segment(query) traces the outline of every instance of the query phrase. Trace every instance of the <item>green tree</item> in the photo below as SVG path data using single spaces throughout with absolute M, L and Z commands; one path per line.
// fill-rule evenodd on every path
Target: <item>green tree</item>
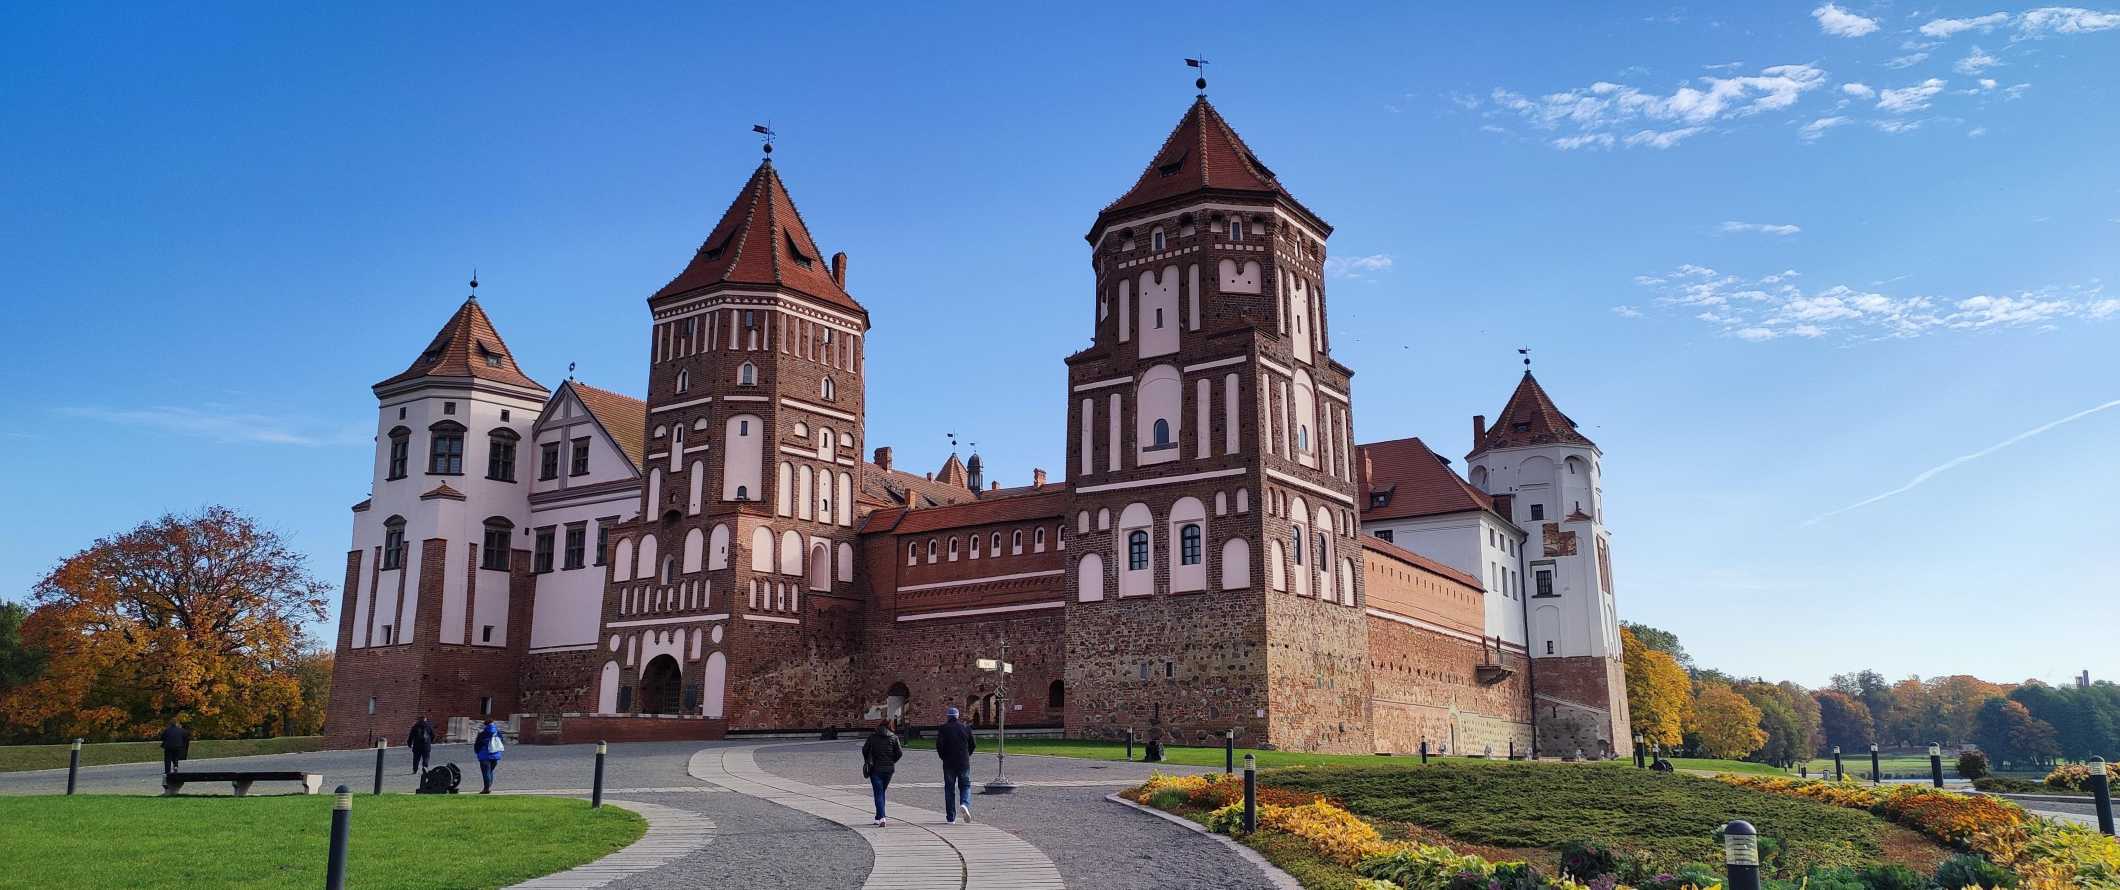
M 1633 632 L 1638 640 L 1650 651 L 1661 652 L 1670 656 L 1682 667 L 1690 673 L 1697 669 L 1694 660 L 1686 651 L 1674 633 L 1643 624 L 1631 622 L 1622 622 L 1623 629 Z
M 1810 749 L 1809 736 L 1787 698 L 1777 686 L 1761 682 L 1751 682 L 1736 686 L 1737 691 L 1760 712 L 1759 726 L 1766 736 L 1765 742 L 1749 759 L 1785 768 L 1793 766 L 1801 759 L 1807 759 Z
M 1874 726 L 1867 708 L 1859 699 L 1836 690 L 1825 690 L 1814 694 L 1818 704 L 1823 738 L 1819 753 L 1823 754 L 1836 745 L 1846 753 L 1865 752 L 1874 739 Z
M 1896 696 L 1893 686 L 1878 672 L 1866 669 L 1852 674 L 1836 675 L 1830 679 L 1833 688 L 1862 702 L 1870 714 L 1875 735 L 1880 743 L 1905 741 L 1890 736 L 1888 732 L 1892 725 Z
M 4 703 L 11 691 L 36 679 L 43 672 L 45 659 L 42 652 L 25 644 L 21 635 L 21 627 L 30 611 L 25 605 L 11 602 L 0 602 L 0 703 Z M 36 733 L 19 728 L 0 725 L 0 742 L 19 743 L 36 741 Z
M 1999 696 L 1986 699 L 1978 712 L 1974 737 L 1977 744 L 1995 759 L 2019 765 L 2047 764 L 2059 753 L 2057 734 L 2052 725 L 2034 717 L 2023 704 Z

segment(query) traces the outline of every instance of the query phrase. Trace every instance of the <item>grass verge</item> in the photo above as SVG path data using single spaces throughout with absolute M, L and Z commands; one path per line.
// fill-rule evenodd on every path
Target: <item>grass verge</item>
M 1238 748 L 1235 752 L 1236 766 L 1241 770 L 1245 754 L 1254 754 L 1261 769 L 1302 766 L 1328 766 L 1419 765 L 1419 755 L 1341 755 Z M 1107 761 L 1126 760 L 1125 744 L 1090 740 L 1042 738 L 1012 739 L 1008 743 L 1009 754 L 1058 756 Z M 1225 751 L 1219 747 L 1188 747 L 1165 745 L 1165 764 L 1222 768 L 1225 762 Z M 1434 756 L 1432 762 L 1451 761 L 1470 763 L 1500 762 L 1476 758 L 1446 758 Z M 931 738 L 905 741 L 905 747 L 930 749 L 934 746 Z M 980 753 L 992 753 L 995 749 L 992 738 L 981 737 Z M 1135 745 L 1133 759 L 1138 762 L 1145 753 L 1145 745 Z
M 318 751 L 323 748 L 323 736 L 295 736 L 267 739 L 208 740 L 194 741 L 190 746 L 191 760 Z M 93 766 L 144 762 L 159 763 L 163 754 L 158 741 L 85 744 L 82 751 L 82 766 Z M 0 746 L 0 772 L 63 768 L 68 765 L 70 745 Z
M 0 797 L 0 890 L 72 890 L 76 888 L 314 888 L 324 882 L 333 796 L 167 798 L 93 795 Z M 585 863 L 625 847 L 646 832 L 643 818 L 613 806 L 591 811 L 586 801 L 548 796 L 357 796 L 353 808 L 347 872 L 349 885 L 380 890 L 501 887 Z

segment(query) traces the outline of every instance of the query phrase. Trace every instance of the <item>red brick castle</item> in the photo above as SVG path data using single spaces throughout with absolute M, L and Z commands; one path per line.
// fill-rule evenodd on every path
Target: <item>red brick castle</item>
M 407 369 L 373 387 L 379 403 L 373 496 L 356 505 L 327 734 L 336 745 L 400 736 L 416 716 L 513 718 L 527 740 L 713 738 L 728 732 L 848 727 L 888 715 L 929 722 L 956 705 L 979 721 L 1064 727 L 1068 735 L 1207 742 L 1233 730 L 1243 744 L 1332 752 L 1392 751 L 1626 753 L 1629 744 L 1595 450 L 1528 375 L 1491 430 L 1480 422 L 1468 482 L 1417 440 L 1355 445 L 1352 370 L 1334 360 L 1325 289 L 1327 222 L 1299 202 L 1203 97 L 1189 108 L 1131 188 L 1097 214 L 1088 232 L 1093 345 L 1065 359 L 1066 478 L 1007 489 L 986 482 L 980 456 L 912 474 L 865 441 L 867 309 L 848 290 L 847 256 L 820 250 L 770 159 L 759 166 L 681 272 L 652 295 L 646 402 L 569 380 L 551 391 L 526 376 L 473 294 Z M 973 661 L 997 655 L 1004 638 L 1015 670 L 1003 699 Z

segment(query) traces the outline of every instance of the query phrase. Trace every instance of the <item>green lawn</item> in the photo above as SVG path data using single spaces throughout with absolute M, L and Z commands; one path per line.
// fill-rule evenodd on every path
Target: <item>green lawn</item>
M 1241 770 L 1246 753 L 1255 755 L 1260 769 L 1294 766 L 1331 765 L 1419 764 L 1418 755 L 1389 756 L 1316 754 L 1238 748 L 1235 753 L 1237 768 Z M 1030 754 L 1113 761 L 1126 760 L 1126 744 L 1089 740 L 1042 738 L 1018 739 L 1010 738 L 1007 749 L 1010 754 Z M 1224 748 L 1168 746 L 1164 747 L 1165 762 L 1177 765 L 1220 767 L 1225 763 Z M 993 753 L 996 749 L 995 739 L 982 735 L 978 741 L 980 753 Z M 931 737 L 904 742 L 907 748 L 932 749 Z M 1145 754 L 1145 745 L 1135 745 L 1134 760 L 1139 761 Z M 1462 761 L 1480 761 L 1476 758 L 1453 758 Z M 1436 762 L 1447 758 L 1431 757 Z
M 0 890 L 70 890 L 74 888 L 315 888 L 324 882 L 333 795 L 312 796 L 218 797 L 41 796 L 0 799 Z M 383 795 L 354 798 L 347 873 L 348 885 L 370 890 L 413 888 L 497 888 L 571 867 L 619 850 L 645 833 L 641 817 L 613 806 L 594 811 L 582 800 L 549 797 Z
M 202 740 L 191 742 L 190 753 L 192 759 L 278 754 L 322 750 L 322 736 L 297 736 L 268 739 Z M 158 741 L 87 744 L 82 747 L 82 766 L 89 766 L 145 762 L 159 763 L 163 754 Z M 0 746 L 0 772 L 56 768 L 68 766 L 70 745 L 58 745 Z

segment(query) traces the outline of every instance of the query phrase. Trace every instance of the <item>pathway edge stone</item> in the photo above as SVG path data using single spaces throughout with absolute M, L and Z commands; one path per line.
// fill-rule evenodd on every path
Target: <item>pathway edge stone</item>
M 1127 800 L 1117 794 L 1106 795 L 1106 800 L 1156 817 L 1212 838 L 1255 866 L 1267 880 L 1280 890 L 1303 890 L 1301 884 L 1291 875 L 1273 864 L 1258 852 L 1229 837 L 1209 830 L 1204 826 L 1185 818 Z
M 648 823 L 648 829 L 639 839 L 618 851 L 579 866 L 512 885 L 506 890 L 592 890 L 672 863 L 711 844 L 717 831 L 717 825 L 706 815 L 649 803 L 606 799 L 603 804 L 628 810 L 642 816 Z

